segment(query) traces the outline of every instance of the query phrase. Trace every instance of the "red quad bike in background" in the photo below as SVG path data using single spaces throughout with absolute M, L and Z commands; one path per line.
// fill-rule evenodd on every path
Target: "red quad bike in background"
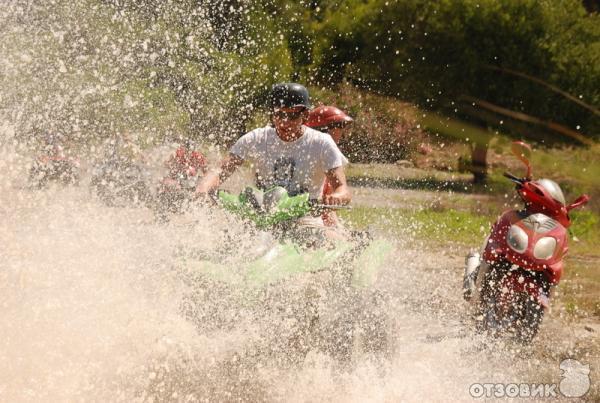
M 529 343 L 537 333 L 545 311 L 549 306 L 550 291 L 560 280 L 563 269 L 563 259 L 568 250 L 568 237 L 567 228 L 572 224 L 568 212 L 589 202 L 589 196 L 583 195 L 567 206 L 563 194 L 557 183 L 548 179 L 532 180 L 530 160 L 531 148 L 523 142 L 517 141 L 512 144 L 512 151 L 524 164 L 527 170 L 526 177 L 521 179 L 509 173 L 503 175 L 516 183 L 516 190 L 526 206 L 522 211 L 510 210 L 503 213 L 492 227 L 491 233 L 484 244 L 482 253 L 472 253 L 467 256 L 464 278 L 463 295 L 467 301 L 474 300 L 477 311 L 478 330 L 489 332 L 493 335 L 512 334 L 515 339 L 523 343 Z
M 185 203 L 193 198 L 198 180 L 207 172 L 207 161 L 203 154 L 197 151 L 192 151 L 186 146 L 177 149 L 175 153 L 166 163 L 169 172 L 161 181 L 158 186 L 154 209 L 156 217 L 159 221 L 167 221 L 169 214 L 177 214 L 182 212 Z

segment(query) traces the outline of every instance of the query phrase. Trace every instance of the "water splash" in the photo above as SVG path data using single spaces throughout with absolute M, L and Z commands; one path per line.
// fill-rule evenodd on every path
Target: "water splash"
M 286 283 L 269 291 L 263 309 L 250 309 L 238 299 L 240 291 L 192 282 L 181 259 L 182 251 L 220 252 L 223 241 L 222 227 L 232 228 L 229 234 L 241 251 L 256 242 L 227 216 L 198 207 L 167 225 L 156 224 L 150 211 L 143 208 L 107 208 L 89 193 L 85 176 L 80 187 L 52 186 L 36 193 L 25 188 L 31 156 L 27 146 L 40 127 L 71 132 L 77 146 L 93 160 L 98 139 L 125 130 L 139 131 L 145 139 L 188 128 L 190 121 L 180 120 L 183 104 L 210 117 L 191 126 L 216 131 L 215 121 L 225 120 L 227 110 L 221 102 L 203 104 L 225 88 L 229 97 L 245 83 L 234 83 L 237 69 L 220 69 L 209 56 L 216 50 L 199 42 L 212 39 L 210 26 L 198 23 L 198 33 L 183 41 L 206 57 L 202 96 L 177 103 L 171 97 L 186 92 L 169 91 L 188 81 L 160 82 L 147 100 L 136 99 L 138 80 L 155 85 L 164 69 L 176 69 L 176 31 L 165 35 L 150 22 L 137 33 L 135 15 L 84 1 L 71 13 L 70 2 L 37 3 L 13 0 L 0 13 L 2 35 L 0 65 L 2 74 L 0 148 L 0 324 L 0 400 L 5 401 L 283 400 L 300 401 L 429 400 L 470 400 L 467 387 L 474 382 L 510 381 L 552 379 L 557 360 L 547 359 L 538 344 L 525 351 L 483 348 L 486 342 L 472 335 L 463 323 L 457 260 L 415 242 L 410 235 L 396 241 L 396 254 L 383 273 L 378 286 L 388 297 L 382 311 L 391 321 L 387 334 L 394 346 L 385 356 L 359 355 L 347 364 L 311 345 L 304 346 L 305 356 L 283 336 L 302 330 L 306 291 L 315 290 L 310 280 Z M 161 100 L 168 99 L 172 108 L 150 108 Z M 211 322 L 211 307 L 216 307 L 220 323 Z M 204 298 L 190 305 L 190 296 L 199 294 Z M 336 307 L 326 306 L 324 311 L 335 317 Z M 236 66 L 227 58 L 225 66 Z M 360 303 L 349 307 L 360 311 Z M 224 270 L 236 269 L 225 263 Z
M 0 318 L 3 324 L 0 357 L 4 365 L 0 371 L 0 396 L 7 401 L 45 401 L 96 400 L 124 401 L 151 400 L 197 401 L 202 399 L 229 400 L 293 400 L 354 401 L 423 398 L 467 400 L 469 384 L 480 380 L 517 378 L 521 366 L 510 369 L 497 365 L 509 359 L 505 353 L 476 349 L 461 323 L 461 314 L 447 308 L 457 303 L 452 282 L 439 282 L 439 255 L 412 248 L 406 239 L 383 274 L 379 288 L 390 296 L 384 313 L 392 319 L 389 335 L 395 347 L 385 356 L 361 355 L 344 364 L 314 346 L 307 346 L 302 355 L 296 357 L 297 346 L 290 346 L 291 335 L 301 329 L 307 286 L 312 280 L 299 279 L 269 289 L 262 307 L 250 309 L 236 297 L 240 290 L 205 288 L 190 280 L 177 256 L 200 245 L 203 250 L 216 251 L 222 246 L 218 227 L 231 226 L 230 235 L 241 245 L 252 242 L 222 214 L 210 215 L 200 207 L 164 226 L 154 222 L 150 211 L 142 208 L 107 208 L 89 194 L 87 188 L 53 186 L 35 193 L 22 187 L 27 165 L 17 152 L 4 148 L 2 161 L 7 161 L 0 194 L 2 209 L 2 290 Z M 185 309 L 191 295 L 204 295 L 203 303 L 190 310 Z M 230 320 L 217 323 L 205 309 L 211 303 L 218 308 L 218 317 Z

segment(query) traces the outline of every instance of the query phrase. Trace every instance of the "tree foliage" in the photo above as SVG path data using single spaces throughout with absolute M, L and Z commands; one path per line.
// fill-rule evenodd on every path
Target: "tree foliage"
M 146 139 L 168 136 L 192 136 L 224 141 L 239 134 L 245 121 L 252 113 L 257 101 L 273 82 L 290 77 L 291 59 L 284 39 L 262 5 L 244 1 L 184 0 L 179 1 L 85 0 L 75 2 L 55 0 L 36 3 L 17 1 L 2 11 L 2 20 L 7 22 L 1 29 L 3 39 L 0 50 L 7 62 L 0 65 L 0 80 L 3 90 L 1 101 L 3 116 L 15 123 L 22 135 L 47 131 L 59 131 L 70 137 L 88 141 L 128 131 L 136 132 Z
M 587 13 L 579 0 L 299 0 L 97 0 L 32 2 L 15 0 L 1 10 L 0 51 L 1 114 L 17 125 L 21 134 L 44 129 L 59 130 L 84 139 L 103 137 L 124 130 L 144 132 L 150 138 L 183 134 L 225 141 L 237 136 L 260 104 L 272 83 L 290 79 L 332 88 L 345 79 L 362 88 L 412 102 L 490 127 L 543 139 L 576 139 L 579 134 L 598 139 L 600 132 L 600 15 Z
M 413 101 L 424 107 L 443 110 L 489 126 L 500 126 L 500 121 L 511 121 L 510 117 L 486 109 L 472 100 L 482 100 L 509 110 L 560 124 L 595 138 L 600 137 L 599 115 L 524 76 L 537 78 L 572 95 L 597 109 L 600 104 L 600 15 L 587 14 L 578 0 L 442 0 L 434 2 L 423 0 L 348 0 L 339 2 L 322 2 L 323 20 L 311 22 L 318 30 L 312 57 L 321 83 L 332 84 L 346 78 L 369 89 Z M 524 131 L 548 140 L 549 132 L 534 125 L 521 125 L 516 119 L 513 126 L 503 130 Z M 509 72 L 526 73 L 519 77 Z

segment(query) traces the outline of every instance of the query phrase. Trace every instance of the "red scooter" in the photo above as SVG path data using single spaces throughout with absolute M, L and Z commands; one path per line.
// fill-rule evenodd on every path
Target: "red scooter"
M 530 342 L 537 333 L 545 311 L 548 307 L 552 287 L 559 283 L 563 269 L 563 259 L 568 250 L 568 237 L 567 228 L 572 224 L 568 212 L 589 202 L 589 196 L 583 195 L 567 206 L 562 191 L 557 183 L 548 179 L 532 180 L 530 160 L 531 148 L 526 144 L 517 140 L 512 146 L 512 152 L 525 164 L 527 171 L 525 178 L 519 178 L 509 173 L 503 175 L 516 184 L 516 190 L 526 207 L 519 211 L 511 210 L 504 212 L 494 224 L 481 253 L 472 253 L 467 256 L 464 278 L 463 295 L 466 300 L 476 300 L 478 329 L 497 335 L 508 333 L 524 344 Z

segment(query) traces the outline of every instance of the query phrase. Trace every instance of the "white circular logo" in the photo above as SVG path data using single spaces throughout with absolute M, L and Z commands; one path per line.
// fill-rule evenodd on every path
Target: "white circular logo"
M 585 365 L 574 359 L 565 359 L 560 364 L 559 368 L 563 371 L 561 375 L 562 379 L 559 386 L 560 392 L 567 397 L 581 397 L 587 393 L 590 387 L 590 377 L 589 379 L 590 367 L 586 363 Z

